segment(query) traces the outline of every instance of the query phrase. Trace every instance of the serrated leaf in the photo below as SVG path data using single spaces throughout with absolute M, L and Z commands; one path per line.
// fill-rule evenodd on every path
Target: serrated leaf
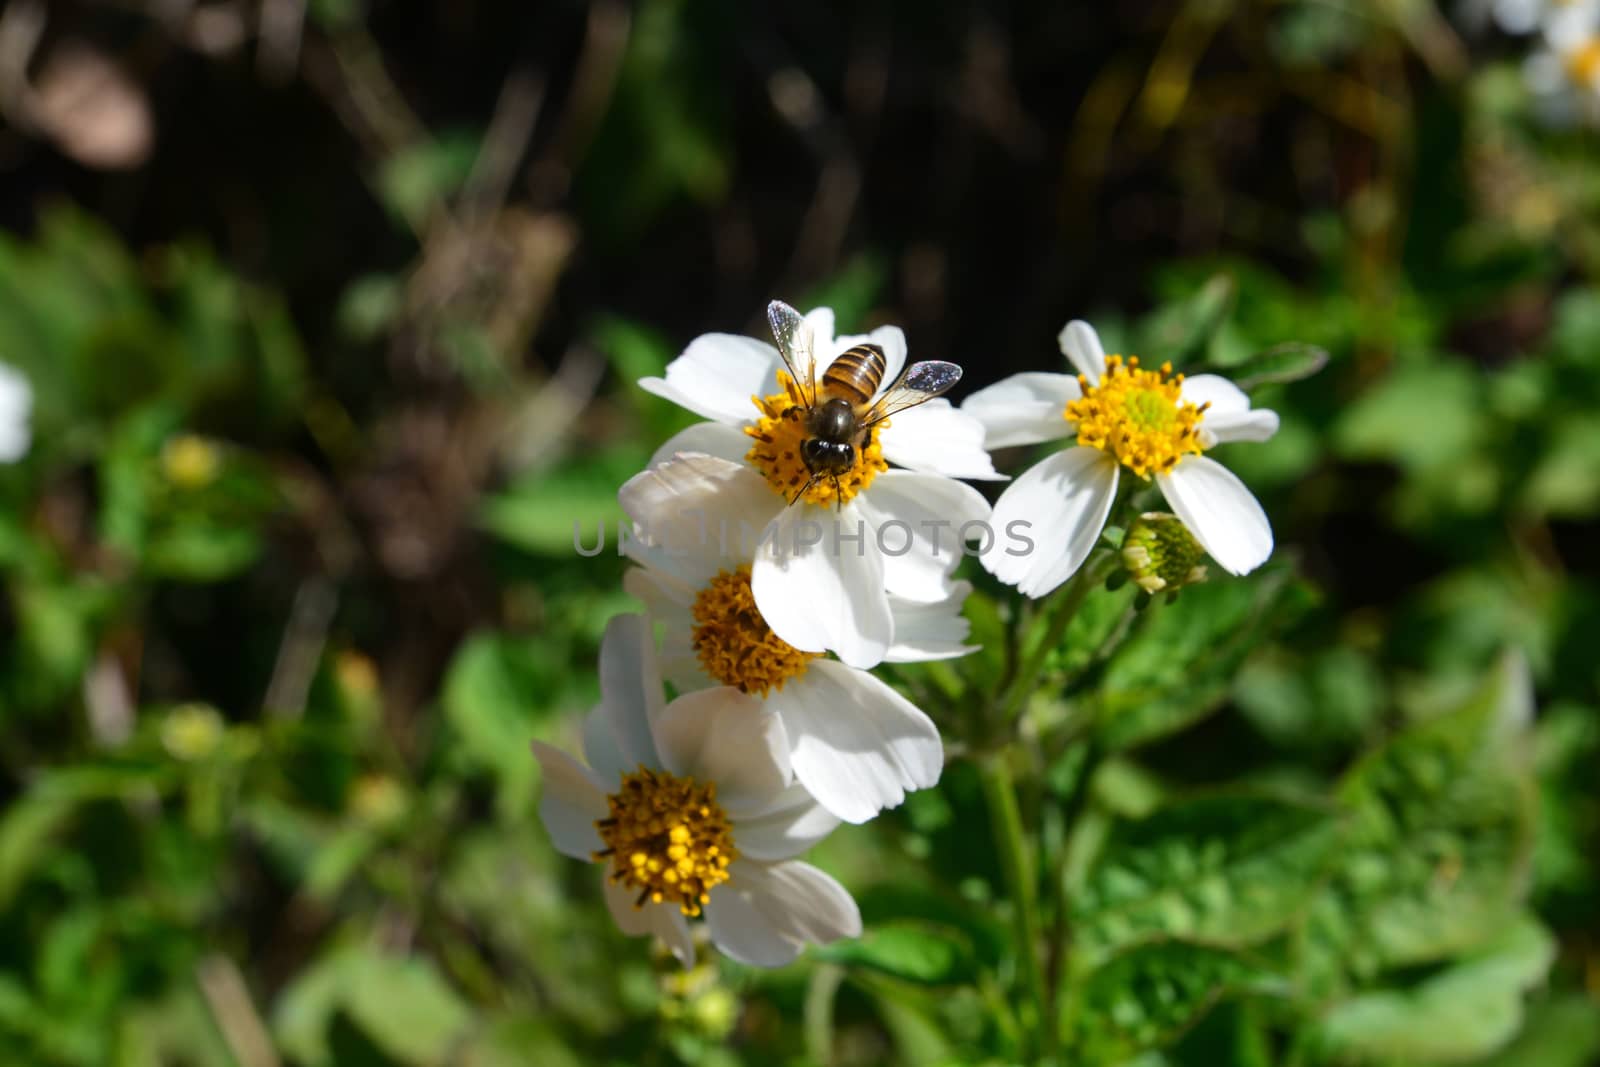
M 1182 729 L 1220 707 L 1229 692 L 1234 675 L 1263 634 L 1306 609 L 1310 593 L 1286 571 L 1272 570 L 1246 579 L 1204 584 L 1183 590 L 1177 600 L 1150 614 L 1110 659 L 1098 692 L 1101 739 L 1108 749 L 1119 750 L 1145 744 Z
M 1415 1064 L 1458 1063 L 1488 1054 L 1507 1044 L 1521 1026 L 1525 991 L 1543 981 L 1555 956 L 1554 938 L 1534 919 L 1526 915 L 1481 951 L 1408 989 L 1378 991 L 1351 998 L 1333 1007 L 1318 1023 L 1317 1039 L 1324 1052 L 1342 1062 L 1387 1063 L 1398 1059 Z
M 1296 342 L 1291 342 L 1276 346 L 1249 358 L 1243 363 L 1229 369 L 1229 375 L 1240 389 L 1249 392 L 1267 384 L 1286 384 L 1306 379 L 1320 372 L 1327 364 L 1330 356 L 1326 350 L 1317 346 Z
M 1286 986 L 1274 973 L 1238 954 L 1226 950 L 1174 941 L 1138 946 L 1118 956 L 1087 976 L 1077 987 L 1067 1006 L 1062 1029 L 1073 1055 L 1071 1062 L 1117 1064 L 1142 1052 L 1168 1045 L 1208 1012 L 1223 997 L 1243 993 L 1282 994 Z
M 1531 846 L 1534 796 L 1526 744 L 1527 697 L 1519 663 L 1507 660 L 1469 701 L 1450 713 L 1400 733 L 1352 769 L 1339 789 L 1339 799 L 1350 813 L 1334 874 L 1310 911 L 1302 941 L 1306 979 L 1324 994 L 1345 984 L 1344 974 L 1367 979 L 1386 969 L 1434 962 L 1474 947 L 1503 926 L 1526 891 L 1526 872 Z
M 847 966 L 867 969 L 906 981 L 926 985 L 946 985 L 971 981 L 977 970 L 970 948 L 959 939 L 949 933 L 921 925 L 899 924 L 873 929 L 859 939 L 839 942 L 820 948 L 813 953 L 813 957 Z
M 1223 794 L 1173 803 L 1142 820 L 1118 825 L 1083 888 L 1074 896 L 1075 947 L 1092 961 L 1131 943 L 1173 937 L 1232 947 L 1250 946 L 1286 928 L 1307 906 L 1340 840 L 1336 813 L 1330 808 L 1265 795 Z

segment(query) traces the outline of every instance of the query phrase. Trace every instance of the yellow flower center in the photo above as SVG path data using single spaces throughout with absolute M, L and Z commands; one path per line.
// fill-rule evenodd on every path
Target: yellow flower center
M 754 601 L 750 585 L 751 567 L 743 566 L 733 571 L 722 571 L 698 594 L 691 610 L 695 623 L 692 634 L 692 645 L 706 674 L 720 683 L 736 687 L 746 693 L 765 696 L 770 689 L 782 689 L 784 682 L 805 672 L 809 662 L 821 654 L 800 651 L 777 637 L 766 623 Z
M 810 482 L 803 495 L 806 502 L 825 506 L 846 503 L 870 486 L 876 475 L 888 469 L 879 441 L 879 432 L 890 425 L 886 419 L 868 429 L 865 447 L 856 447 L 854 462 L 850 470 L 835 477 L 825 475 L 814 480 L 802 457 L 801 446 L 807 438 L 805 396 L 787 373 L 780 371 L 777 376 L 782 392 L 765 397 L 751 397 L 761 414 L 755 425 L 746 427 L 744 431 L 756 441 L 746 456 L 747 461 L 763 474 L 774 491 L 789 502 Z
M 1169 470 L 1186 454 L 1198 454 L 1203 450 L 1196 429 L 1208 404 L 1196 405 L 1181 399 L 1182 374 L 1173 375 L 1170 362 L 1153 372 L 1138 367 L 1138 357 L 1108 356 L 1106 369 L 1098 384 L 1091 384 L 1085 376 L 1079 375 L 1082 398 L 1069 402 L 1062 415 L 1076 426 L 1077 442 L 1103 451 L 1142 478 Z
M 609 881 L 637 891 L 636 908 L 648 902 L 677 904 L 684 915 L 699 916 L 712 888 L 729 880 L 728 867 L 739 854 L 734 848 L 729 817 L 717 803 L 715 785 L 641 766 L 638 771 L 622 775 L 619 791 L 608 796 L 609 815 L 595 824 L 606 849 L 594 854 L 596 862 L 610 862 Z
M 1600 73 L 1600 37 L 1592 37 L 1566 55 L 1566 66 L 1569 78 L 1576 84 L 1586 87 L 1594 85 Z

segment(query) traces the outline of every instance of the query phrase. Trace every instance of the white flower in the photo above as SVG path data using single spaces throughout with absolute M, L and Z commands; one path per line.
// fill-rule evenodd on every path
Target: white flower
M 33 394 L 29 382 L 21 373 L 6 365 L 0 363 L 0 462 L 15 462 L 25 455 L 31 443 L 30 421 L 33 403 Z
M 713 943 L 727 956 L 754 966 L 777 967 L 792 961 L 807 946 L 861 934 L 860 914 L 848 891 L 823 871 L 795 859 L 838 825 L 793 779 L 783 724 L 754 698 L 725 687 L 695 692 L 664 705 L 648 627 L 640 616 L 613 618 L 603 640 L 600 661 L 602 701 L 583 722 L 584 765 L 549 745 L 533 744 L 545 777 L 540 813 L 557 849 L 570 857 L 606 864 L 605 900 L 622 931 L 632 936 L 657 934 L 685 966 L 693 965 L 694 948 L 687 919 L 703 914 Z
M 967 523 L 982 523 L 990 514 L 982 494 L 954 478 L 999 478 L 984 447 L 984 426 L 940 398 L 900 412 L 873 430 L 837 494 L 832 484 L 818 481 L 792 507 L 790 503 L 807 478 L 797 447 L 804 434 L 800 420 L 783 417 L 798 401 L 779 381 L 783 358 L 771 344 L 735 335 L 709 334 L 697 338 L 667 368 L 664 378 L 643 378 L 641 387 L 713 420 L 687 428 L 658 449 L 652 465 L 684 452 L 704 453 L 750 466 L 764 475 L 766 519 L 779 524 L 773 550 L 755 561 L 756 598 L 773 629 L 789 643 L 808 652 L 832 651 L 852 666 L 869 668 L 883 659 L 893 641 L 890 594 L 926 604 L 945 598 L 949 575 L 960 558 L 959 533 Z M 868 335 L 835 337 L 832 311 L 822 307 L 804 317 L 818 373 L 851 345 L 868 342 L 880 345 L 886 358 L 885 389 L 906 363 L 906 339 L 897 327 L 881 327 Z M 832 540 L 794 550 L 808 524 L 867 532 L 864 550 L 834 551 Z M 879 533 L 887 524 L 893 548 L 912 537 L 909 552 L 885 552 Z
M 1076 444 L 1041 461 L 1011 484 L 996 502 L 992 522 L 998 534 L 1007 534 L 1019 522 L 1032 543 L 1031 551 L 1020 551 L 1014 538 L 998 536 L 981 558 L 986 569 L 1032 598 L 1043 596 L 1077 572 L 1101 534 L 1115 498 L 1122 466 L 1146 480 L 1153 475 L 1170 506 L 1205 549 L 1228 572 L 1241 575 L 1268 559 L 1273 545 L 1271 528 L 1258 502 L 1238 478 L 1202 452 L 1221 442 L 1270 439 L 1279 426 L 1275 412 L 1251 409 L 1245 393 L 1218 375 L 1173 376 L 1169 364 L 1154 372 L 1139 367 L 1136 358 L 1107 357 L 1093 328 L 1076 320 L 1062 330 L 1059 344 L 1080 375 L 1029 373 L 1016 375 L 971 395 L 962 407 L 985 423 L 991 448 L 1075 437 Z
M 1530 54 L 1524 64 L 1524 77 L 1533 95 L 1535 109 L 1544 120 L 1554 125 L 1569 125 L 1577 122 L 1600 123 L 1600 3 L 1571 4 L 1546 21 L 1543 35 L 1544 45 Z
M 1468 27 L 1475 30 L 1481 28 L 1487 15 L 1504 34 L 1524 35 L 1547 29 L 1554 23 L 1593 13 L 1600 5 L 1596 0 L 1472 0 L 1463 6 L 1464 20 Z
M 928 716 L 884 682 L 865 671 L 794 646 L 777 634 L 758 595 L 759 564 L 754 545 L 770 494 L 761 476 L 742 464 L 701 454 L 685 454 L 631 479 L 619 492 L 620 503 L 649 539 L 628 544 L 627 552 L 645 566 L 626 575 L 625 587 L 646 604 L 652 618 L 666 623 L 662 659 L 664 676 L 682 692 L 722 684 L 756 695 L 785 723 L 796 778 L 832 813 L 855 824 L 866 821 L 883 809 L 900 804 L 907 791 L 935 785 L 942 771 L 943 753 L 938 729 Z M 942 600 L 923 603 L 887 598 L 895 636 L 885 655 L 890 662 L 920 661 L 965 655 L 968 623 L 958 614 L 969 585 L 949 582 Z M 818 588 L 797 607 L 814 611 L 846 591 Z

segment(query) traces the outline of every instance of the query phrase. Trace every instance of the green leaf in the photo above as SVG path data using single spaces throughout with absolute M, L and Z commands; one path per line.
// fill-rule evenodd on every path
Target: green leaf
M 471 1016 L 465 1003 L 425 958 L 389 956 L 363 942 L 333 948 L 295 978 L 277 1001 L 271 1026 L 284 1051 L 310 1067 L 333 1067 L 328 1036 L 337 1014 L 346 1014 L 376 1046 L 399 1063 L 427 1067 L 442 1063 L 470 1024 Z
M 1285 929 L 1308 904 L 1339 842 L 1338 823 L 1333 809 L 1266 795 L 1222 794 L 1177 802 L 1142 820 L 1118 825 L 1084 886 L 1076 895 L 1073 920 L 1076 950 L 1093 961 L 1131 943 L 1172 937 L 1230 947 L 1246 947 Z
M 1528 1007 L 1526 1023 L 1517 1038 L 1496 1054 L 1480 1062 L 1476 1067 L 1591 1067 L 1600 1057 L 1600 1005 L 1581 993 L 1570 993 L 1548 1000 L 1536 1001 Z
M 1524 992 L 1543 981 L 1555 956 L 1554 938 L 1534 919 L 1526 915 L 1478 952 L 1407 989 L 1377 991 L 1357 996 L 1336 1005 L 1318 1022 L 1317 1040 L 1324 1052 L 1342 1062 L 1387 1062 L 1397 1059 L 1419 1064 L 1455 1063 L 1492 1053 L 1506 1044 L 1521 1028 Z
M 944 985 L 971 981 L 977 972 L 971 951 L 962 941 L 932 927 L 902 923 L 870 930 L 861 938 L 832 944 L 814 951 L 814 958 L 875 971 L 906 981 L 926 985 Z
M 422 141 L 399 152 L 384 162 L 377 183 L 385 207 L 398 218 L 414 225 L 426 224 L 432 207 L 451 196 L 465 182 L 477 158 L 481 137 L 477 132 L 456 130 L 432 140 Z
M 1410 469 L 1447 467 L 1472 451 L 1487 427 L 1482 376 L 1463 363 L 1440 361 L 1394 368 L 1390 375 L 1345 409 L 1335 429 L 1334 443 L 1339 455 L 1356 460 L 1386 460 Z
M 1241 364 L 1229 368 L 1229 375 L 1240 389 L 1250 392 L 1262 386 L 1272 384 L 1286 384 L 1306 379 L 1319 373 L 1327 364 L 1329 356 L 1325 349 L 1312 345 L 1290 342 L 1272 348 L 1251 357 Z
M 1226 699 L 1236 672 L 1263 635 L 1304 611 L 1310 601 L 1309 591 L 1285 570 L 1273 569 L 1248 578 L 1207 583 L 1184 590 L 1176 600 L 1148 613 L 1132 637 L 1120 646 L 1109 661 L 1098 695 L 1100 727 L 1104 744 L 1113 751 L 1145 744 L 1182 729 L 1218 708 Z
M 604 455 L 592 461 L 565 465 L 560 471 L 520 481 L 484 502 L 479 518 L 482 526 L 507 542 L 536 555 L 560 558 L 582 567 L 600 563 L 605 556 L 618 556 L 619 525 L 625 518 L 617 499 L 617 490 L 627 478 L 641 470 L 648 457 L 630 451 Z
M 1201 357 L 1208 351 L 1214 338 L 1231 313 L 1236 299 L 1237 288 L 1233 278 L 1226 274 L 1216 274 L 1187 296 L 1174 299 L 1148 317 L 1142 325 L 1140 337 L 1148 354 L 1145 362 L 1152 364 L 1170 360 L 1180 367 Z
M 1176 941 L 1138 946 L 1110 960 L 1079 983 L 1066 1006 L 1062 1029 L 1074 1056 L 1071 1062 L 1117 1064 L 1139 1053 L 1169 1044 L 1207 1013 L 1221 998 L 1242 993 L 1281 995 L 1287 987 L 1272 972 L 1234 952 Z
M 507 815 L 522 812 L 531 804 L 537 766 L 528 749 L 537 720 L 535 698 L 550 686 L 551 672 L 541 651 L 546 646 L 500 634 L 487 633 L 470 636 L 457 653 L 444 680 L 442 697 L 445 714 L 455 731 L 465 754 L 477 765 L 492 770 L 499 782 L 498 805 Z
M 1508 659 L 1471 699 L 1452 712 L 1400 733 L 1350 771 L 1338 793 L 1349 814 L 1337 869 L 1311 910 L 1302 938 L 1302 964 L 1311 987 L 1325 993 L 1345 985 L 1345 974 L 1368 979 L 1387 969 L 1435 962 L 1476 946 L 1513 916 L 1526 889 L 1534 800 L 1526 732 L 1530 697 L 1522 664 Z

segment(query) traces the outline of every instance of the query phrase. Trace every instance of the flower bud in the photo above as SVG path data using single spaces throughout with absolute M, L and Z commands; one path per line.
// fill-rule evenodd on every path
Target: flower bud
M 1204 581 L 1207 575 L 1204 551 L 1177 516 L 1168 513 L 1148 512 L 1142 514 L 1131 524 L 1123 541 L 1122 560 L 1130 579 L 1149 594 L 1165 591 L 1174 592 L 1182 587 Z
M 205 488 L 216 478 L 222 462 L 216 445 L 197 435 L 183 434 L 169 440 L 164 446 L 161 457 L 163 472 L 168 481 L 179 489 L 192 491 Z
M 225 726 L 221 717 L 215 708 L 201 703 L 187 703 L 172 709 L 161 724 L 161 740 L 168 753 L 176 759 L 187 761 L 203 760 L 215 752 L 224 735 Z

